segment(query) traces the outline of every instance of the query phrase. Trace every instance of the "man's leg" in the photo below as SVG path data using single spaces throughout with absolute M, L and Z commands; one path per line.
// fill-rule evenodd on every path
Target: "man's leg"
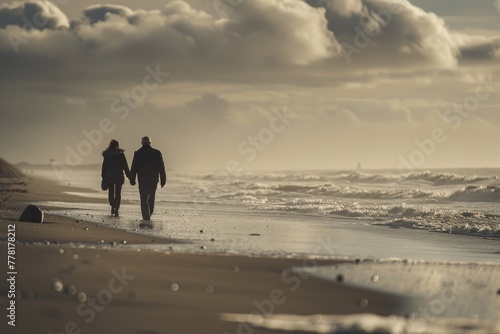
M 149 196 L 149 209 L 150 215 L 152 215 L 154 211 L 155 198 L 155 194 L 157 189 L 157 184 L 153 184 L 155 185 L 151 185 Z
M 143 219 L 144 220 L 150 220 L 151 213 L 150 215 L 150 213 L 148 199 L 149 201 L 149 190 L 147 185 L 145 184 L 139 184 L 139 188 L 141 204 L 141 211 Z

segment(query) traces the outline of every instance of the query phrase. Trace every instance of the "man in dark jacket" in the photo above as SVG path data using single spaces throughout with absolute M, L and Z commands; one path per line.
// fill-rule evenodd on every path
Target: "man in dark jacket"
M 141 139 L 142 147 L 134 153 L 134 156 L 131 168 L 130 177 L 130 182 L 133 187 L 136 183 L 136 175 L 138 175 L 139 188 L 141 204 L 141 210 L 143 219 L 149 221 L 154 209 L 155 195 L 157 188 L 158 180 L 160 179 L 161 188 L 166 185 L 166 174 L 164 162 L 161 152 L 151 147 L 151 138 L 146 136 Z

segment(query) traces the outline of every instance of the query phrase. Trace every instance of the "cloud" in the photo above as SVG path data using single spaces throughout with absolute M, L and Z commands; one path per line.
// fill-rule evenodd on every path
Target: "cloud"
M 424 62 L 436 66 L 451 68 L 457 65 L 458 47 L 443 19 L 433 13 L 429 13 L 415 6 L 406 0 L 396 2 L 392 0 L 345 0 L 339 1 L 317 0 L 307 0 L 312 6 L 325 8 L 329 28 L 344 46 L 348 46 L 347 51 L 356 49 L 360 52 L 354 52 L 353 56 L 373 62 L 385 61 L 390 54 L 392 60 L 398 62 Z
M 115 5 L 94 5 L 89 7 L 83 11 L 85 18 L 89 19 L 92 24 L 94 24 L 100 21 L 106 21 L 107 18 L 109 18 L 109 15 L 116 15 L 124 17 L 132 16 L 133 11 L 127 7 L 123 6 Z
M 30 1 L 28 2 L 14 2 L 10 4 L 6 4 L 0 5 L 0 28 L 5 28 L 9 26 L 16 26 L 39 30 L 50 29 L 55 29 L 69 26 L 69 22 L 66 16 L 59 8 L 49 1 Z
M 248 52 L 255 57 L 267 59 L 277 62 L 281 59 L 286 59 L 293 64 L 306 65 L 322 59 L 338 56 L 340 51 L 340 46 L 333 35 L 327 28 L 327 22 L 324 16 L 324 10 L 320 8 L 314 8 L 301 1 L 291 0 L 279 0 L 273 1 L 263 0 L 245 1 L 236 12 L 233 19 L 229 20 L 225 26 L 226 33 L 247 42 L 245 48 L 241 51 Z
M 228 101 L 220 97 L 216 94 L 212 93 L 206 93 L 200 98 L 195 99 L 186 103 L 186 108 L 190 111 L 194 112 L 200 115 L 208 116 L 210 118 L 215 118 L 219 119 L 223 118 L 231 111 L 231 107 Z
M 500 51 L 500 40 L 491 42 L 490 41 L 482 43 L 470 45 L 463 46 L 461 49 L 461 58 L 469 60 L 481 60 L 498 59 Z
M 137 80 L 147 65 L 162 64 L 163 69 L 174 72 L 171 80 L 264 83 L 283 83 L 305 85 L 335 85 L 348 82 L 357 71 L 371 68 L 396 70 L 443 69 L 456 69 L 460 59 L 474 59 L 480 62 L 498 56 L 498 48 L 490 41 L 465 43 L 463 37 L 449 30 L 442 19 L 415 6 L 406 0 L 395 2 L 391 0 L 249 0 L 241 3 L 228 18 L 222 19 L 194 7 L 183 1 L 173 1 L 158 10 L 134 10 L 120 5 L 93 5 L 84 10 L 81 17 L 69 22 L 62 12 L 48 1 L 17 3 L 0 7 L 0 14 L 6 16 L 0 22 L 18 22 L 11 24 L 3 23 L 0 33 L 1 81 L 40 79 L 50 76 L 52 82 L 67 82 L 69 76 L 77 82 L 112 82 L 118 85 Z M 46 26 L 56 30 L 31 31 L 23 28 L 22 21 L 23 13 L 30 12 L 25 8 L 35 8 L 53 21 Z M 346 44 L 358 50 L 350 55 L 355 66 L 346 66 Z M 368 39 L 359 35 L 379 31 Z M 369 41 L 361 48 L 356 41 Z
M 28 79 L 33 76 L 39 78 L 50 75 L 52 81 L 66 80 L 69 74 L 76 80 L 125 82 L 137 77 L 147 65 L 163 64 L 170 69 L 174 68 L 183 76 L 176 75 L 175 80 L 242 80 L 246 77 L 255 80 L 269 80 L 270 77 L 255 75 L 259 72 L 269 73 L 299 66 L 311 66 L 331 58 L 340 57 L 340 46 L 327 26 L 324 8 L 312 8 L 304 2 L 296 0 L 254 0 L 244 2 L 229 19 L 220 19 L 193 7 L 184 1 L 172 1 L 160 10 L 133 10 L 124 6 L 110 5 L 95 5 L 83 10 L 83 16 L 74 20 L 69 24 L 67 18 L 50 2 L 26 2 L 2 7 L 3 15 L 10 17 L 0 22 L 10 22 L 16 19 L 17 25 L 7 24 L 0 28 L 0 57 L 4 60 L 0 65 L 4 80 Z M 67 29 L 47 30 L 37 33 L 24 29 L 20 21 L 27 8 L 37 8 L 52 21 L 44 27 L 68 27 Z M 27 66 L 31 68 L 22 79 L 19 75 Z M 53 64 L 34 69 L 34 64 Z
M 461 34 L 455 34 L 455 37 L 458 42 L 460 46 L 460 58 L 464 60 L 473 61 L 492 61 L 496 62 L 500 48 L 500 38 L 496 37 L 486 36 L 472 36 Z
M 74 32 L 81 40 L 84 45 L 109 51 L 129 51 L 134 55 L 139 52 L 153 54 L 165 60 L 195 60 L 213 61 L 223 64 L 295 64 L 306 65 L 328 57 L 340 46 L 335 44 L 335 39 L 326 27 L 326 20 L 321 9 L 313 8 L 300 1 L 292 0 L 279 0 L 273 1 L 256 0 L 245 2 L 242 7 L 231 19 L 221 20 L 194 8 L 184 1 L 174 1 L 168 4 L 160 11 L 134 11 L 122 6 L 100 5 L 92 6 L 84 11 L 85 20 L 75 23 Z M 96 25 L 89 26 L 87 20 Z
M 330 11 L 344 17 L 349 17 L 355 14 L 361 13 L 363 10 L 363 4 L 361 1 L 345 0 L 338 0 L 335 1 L 322 2 L 322 6 L 323 5 Z

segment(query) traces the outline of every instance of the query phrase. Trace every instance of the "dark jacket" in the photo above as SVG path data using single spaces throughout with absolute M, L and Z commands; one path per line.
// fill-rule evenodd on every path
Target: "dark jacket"
M 124 183 L 124 172 L 127 177 L 129 177 L 130 173 L 127 161 L 123 149 L 107 149 L 102 153 L 104 160 L 103 160 L 101 177 L 105 179 L 107 183 Z
M 157 184 L 159 177 L 162 186 L 166 184 L 166 174 L 164 161 L 161 152 L 153 148 L 149 145 L 145 145 L 135 152 L 131 168 L 130 180 L 135 183 L 136 175 L 138 175 L 139 184 Z

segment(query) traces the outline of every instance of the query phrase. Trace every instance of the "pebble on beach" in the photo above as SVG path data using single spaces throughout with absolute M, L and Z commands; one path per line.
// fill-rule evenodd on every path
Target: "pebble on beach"
M 64 285 L 63 284 L 60 280 L 56 279 L 53 283 L 53 287 L 55 291 L 60 292 L 64 289 Z
M 336 278 L 337 282 L 341 282 L 345 281 L 345 276 L 341 274 L 338 274 Z
M 66 291 L 68 294 L 69 295 L 73 296 L 77 294 L 77 290 L 75 286 L 71 285 L 69 285 L 68 287 L 67 285 Z
M 366 308 L 368 305 L 368 300 L 366 299 L 362 299 L 359 304 L 361 308 Z
M 374 283 L 379 281 L 379 276 L 378 275 L 374 275 L 372 278 L 372 282 L 374 282 Z
M 208 285 L 205 290 L 206 290 L 207 293 L 213 293 L 214 289 L 213 286 L 209 285 Z
M 77 298 L 79 302 L 83 303 L 87 301 L 87 296 L 84 292 L 80 292 L 77 294 Z
M 129 295 L 129 299 L 135 301 L 139 300 L 140 298 L 140 294 L 138 292 L 134 291 L 130 291 Z
M 34 298 L 34 294 L 30 291 L 26 291 L 24 294 L 24 299 L 30 301 L 32 301 Z
M 175 283 L 173 283 L 172 285 L 171 283 L 170 289 L 175 292 L 179 290 L 179 285 Z

